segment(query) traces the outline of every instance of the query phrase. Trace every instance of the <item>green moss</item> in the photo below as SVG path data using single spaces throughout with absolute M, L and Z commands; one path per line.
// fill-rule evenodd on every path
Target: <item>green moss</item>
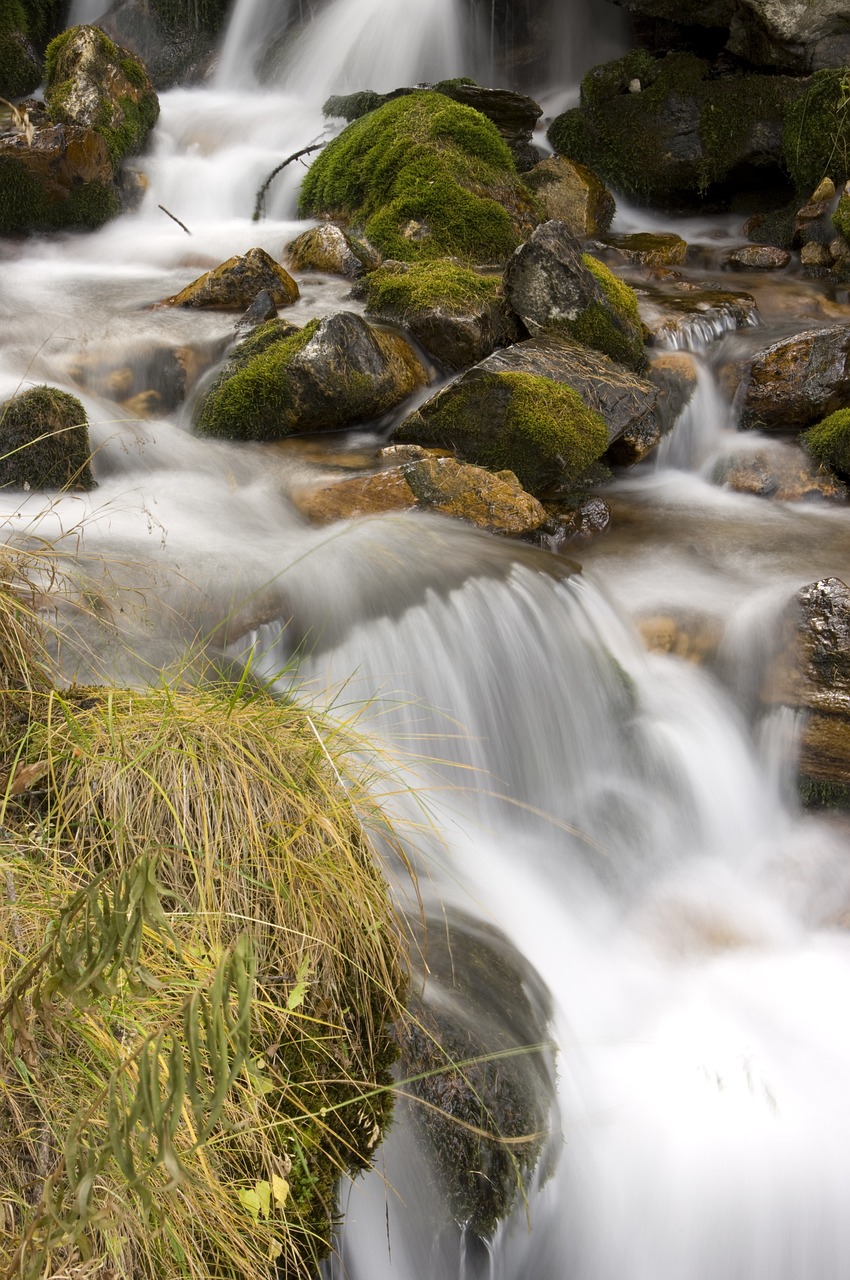
M 533 221 L 534 201 L 519 181 L 510 152 L 493 124 L 477 111 L 425 90 L 392 100 L 353 123 L 320 153 L 302 185 L 300 208 L 303 215 L 330 215 L 364 228 L 369 239 L 387 256 L 414 261 L 454 255 L 469 261 L 502 260 L 511 253 Z
M 0 487 L 19 489 L 91 489 L 95 484 L 91 472 L 87 417 L 82 404 L 73 396 L 48 386 L 37 386 L 8 401 L 0 410 Z
M 828 782 L 801 777 L 798 782 L 798 786 L 801 802 L 806 809 L 833 809 L 850 810 L 850 787 L 845 784 Z
M 7 98 L 14 99 L 32 91 L 40 81 L 40 69 L 27 38 L 29 31 L 27 14 L 20 0 L 0 0 L 0 93 Z
M 343 118 L 351 122 L 365 115 L 397 97 L 405 95 L 414 91 L 405 89 L 382 94 L 369 90 L 360 91 L 349 95 L 333 95 L 327 99 L 322 108 L 323 116 Z
M 837 206 L 832 216 L 832 222 L 839 234 L 849 246 L 850 244 L 850 195 L 845 193 L 841 195 Z
M 451 314 L 461 314 L 478 309 L 498 300 L 501 288 L 499 277 L 484 276 L 470 269 L 444 260 L 413 265 L 405 271 L 382 268 L 371 273 L 367 280 L 367 308 L 382 313 L 394 312 L 400 316 L 413 312 L 439 308 Z
M 281 438 L 291 433 L 293 404 L 286 377 L 286 368 L 296 354 L 304 348 L 316 332 L 320 322 L 316 319 L 297 332 L 282 338 L 274 332 L 275 320 L 261 327 L 235 350 L 229 362 L 218 376 L 204 402 L 195 425 L 198 434 L 229 439 L 262 440 Z
M 801 438 L 812 457 L 845 477 L 850 478 L 850 409 L 841 409 L 831 414 L 802 433 Z
M 124 95 L 118 99 L 117 111 L 104 101 L 101 117 L 102 123 L 97 123 L 94 128 L 106 141 L 114 165 L 118 165 L 125 156 L 137 153 L 143 146 L 159 115 L 159 105 L 155 95 L 147 94 L 138 102 Z M 117 126 L 107 122 L 107 115 L 110 121 L 118 119 Z
M 188 32 L 203 31 L 215 35 L 223 29 L 225 19 L 231 7 L 231 0 L 151 0 L 151 7 L 166 27 L 172 32 L 180 34 Z
M 835 68 L 817 72 L 808 81 L 804 90 L 788 110 L 782 140 L 785 162 L 799 195 L 810 195 L 824 176 L 830 176 L 839 184 L 850 176 L 850 85 L 848 68 Z
M 575 390 L 548 378 L 525 373 L 500 373 L 474 372 L 449 389 L 425 414 L 418 415 L 396 433 L 398 437 L 455 449 L 466 460 L 494 471 L 512 470 L 527 491 L 538 495 L 557 482 L 566 482 L 577 477 L 607 450 L 607 427 L 601 415 L 589 409 Z
M 0 158 L 0 235 L 37 230 L 58 230 L 68 228 L 93 228 L 101 225 L 120 212 L 120 203 L 114 187 L 95 183 L 85 183 L 73 188 L 65 200 L 49 200 L 43 185 L 20 161 L 10 158 Z
M 642 325 L 639 314 L 637 297 L 633 289 L 619 279 L 603 264 L 589 254 L 583 254 L 582 260 L 602 287 L 606 305 L 595 303 L 585 309 L 571 326 L 571 334 L 576 340 L 596 349 L 634 370 L 642 370 L 646 365 Z

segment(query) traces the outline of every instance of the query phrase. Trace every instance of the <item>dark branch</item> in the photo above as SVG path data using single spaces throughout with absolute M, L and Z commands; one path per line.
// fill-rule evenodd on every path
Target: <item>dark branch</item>
M 158 204 L 158 208 L 161 210 L 181 227 L 187 235 L 192 235 L 191 231 L 186 227 L 184 223 L 166 208 L 162 204 Z
M 292 162 L 323 147 L 326 143 L 320 142 L 308 146 L 291 155 L 275 168 L 269 175 L 258 191 L 252 221 L 259 221 L 263 215 L 265 197 L 272 180 L 288 165 Z

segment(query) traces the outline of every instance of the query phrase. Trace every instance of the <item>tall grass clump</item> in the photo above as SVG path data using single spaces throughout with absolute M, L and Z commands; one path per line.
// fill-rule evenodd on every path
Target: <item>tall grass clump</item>
M 367 1164 L 389 1114 L 389 1068 L 397 1054 L 390 1024 L 402 1012 L 407 959 L 374 848 L 389 856 L 396 845 L 372 794 L 357 734 L 298 704 L 242 684 L 184 688 L 167 682 L 144 691 L 51 688 L 38 654 L 36 612 L 26 618 L 0 573 L 0 644 L 3 760 L 0 853 L 0 1277 L 244 1278 L 311 1276 L 328 1246 L 338 1176 Z

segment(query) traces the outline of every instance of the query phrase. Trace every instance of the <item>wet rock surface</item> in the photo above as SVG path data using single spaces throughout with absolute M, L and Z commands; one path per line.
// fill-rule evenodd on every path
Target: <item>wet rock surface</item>
M 573 236 L 580 237 L 599 236 L 608 230 L 615 212 L 614 198 L 602 181 L 591 169 L 565 157 L 551 156 L 538 163 L 524 175 L 524 181 L 534 193 L 546 218 L 564 223 Z
M 380 265 L 380 255 L 366 241 L 353 237 L 334 224 L 327 222 L 303 233 L 286 246 L 285 255 L 294 271 L 312 270 L 341 275 L 353 280 L 358 279 L 367 271 L 373 270 Z
M 253 248 L 243 255 L 235 255 L 189 284 L 177 294 L 165 300 L 161 305 L 232 310 L 240 310 L 251 306 L 260 293 L 265 292 L 276 307 L 293 304 L 300 296 L 298 285 L 285 269 L 262 248 Z
M 773 343 L 742 363 L 734 363 L 726 373 L 727 386 L 740 379 L 741 428 L 791 432 L 799 431 L 836 410 L 850 405 L 850 324 L 839 324 L 819 329 L 809 329 Z

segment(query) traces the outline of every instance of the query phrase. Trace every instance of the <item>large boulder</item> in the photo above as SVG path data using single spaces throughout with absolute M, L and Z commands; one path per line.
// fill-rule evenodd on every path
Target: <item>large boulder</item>
M 491 120 L 509 147 L 519 171 L 523 172 L 533 167 L 539 159 L 539 154 L 531 144 L 532 134 L 543 111 L 541 106 L 528 96 L 508 90 L 482 87 L 465 78 L 439 82 L 433 86 L 436 91 L 479 112 Z
M 839 324 L 817 329 L 810 329 L 775 342 L 724 372 L 729 386 L 739 381 L 740 422 L 742 428 L 786 432 L 800 431 L 838 409 L 850 406 L 850 325 Z
M 391 263 L 369 275 L 365 288 L 367 315 L 406 327 L 424 349 L 444 366 L 453 370 L 465 368 L 483 359 L 496 348 L 518 340 L 523 334 L 516 317 L 507 305 L 498 276 L 482 274 L 448 261 L 417 264 Z
M 275 320 L 262 325 L 237 346 L 203 401 L 196 423 L 198 434 L 244 440 L 274 440 L 298 433 L 338 429 L 381 417 L 427 381 L 425 369 L 402 335 L 374 328 L 359 315 L 342 311 L 321 321 L 315 320 L 300 330 Z
M 624 432 L 659 431 L 656 414 L 657 388 L 601 354 L 569 340 L 551 335 L 525 341 L 494 353 L 425 402 L 396 428 L 394 440 L 454 450 L 462 459 L 495 471 L 512 470 L 526 490 L 538 496 L 550 491 L 569 490 Z
M 196 279 L 177 294 L 165 300 L 162 305 L 228 310 L 243 310 L 251 305 L 260 293 L 265 291 L 275 306 L 287 306 L 298 300 L 300 294 L 296 281 L 262 248 L 253 248 L 244 255 L 236 255 Z
M 36 386 L 0 406 L 0 487 L 21 490 L 89 490 L 95 485 L 90 466 L 91 453 L 86 412 L 77 397 L 48 386 Z
M 320 152 L 305 177 L 299 202 L 303 216 L 328 217 L 360 229 L 385 257 L 415 262 L 452 255 L 471 263 L 503 262 L 538 221 L 535 201 L 519 179 L 510 151 L 493 124 L 477 111 L 431 91 L 420 91 L 393 99 L 354 122 Z
M 48 111 L 53 122 L 93 128 L 106 141 L 114 166 L 124 158 L 141 150 L 159 115 L 159 102 L 143 63 L 127 50 L 116 46 L 98 27 L 81 26 L 72 28 L 56 38 L 48 47 L 45 60 L 46 84 L 45 95 Z
M 538 226 L 527 242 L 515 251 L 505 271 L 504 286 L 508 301 L 533 336 L 548 332 L 561 333 L 596 349 L 634 369 L 645 367 L 643 336 L 636 295 L 601 263 L 590 255 L 583 253 L 580 245 L 564 223 L 551 220 Z
M 223 22 L 231 7 L 229 0 L 201 0 L 198 4 L 184 5 L 168 0 L 115 0 L 98 20 L 98 25 L 117 44 L 126 48 L 143 61 L 154 85 L 159 90 L 201 80 L 211 67 Z
M 583 79 L 580 106 L 557 116 L 547 134 L 556 152 L 592 167 L 612 187 L 636 200 L 673 209 L 725 205 L 746 185 L 753 187 L 786 182 L 785 120 L 790 107 L 806 92 L 806 82 L 787 76 L 744 74 L 713 75 L 710 62 L 687 53 L 672 53 L 661 59 L 640 48 L 618 60 L 592 69 Z

